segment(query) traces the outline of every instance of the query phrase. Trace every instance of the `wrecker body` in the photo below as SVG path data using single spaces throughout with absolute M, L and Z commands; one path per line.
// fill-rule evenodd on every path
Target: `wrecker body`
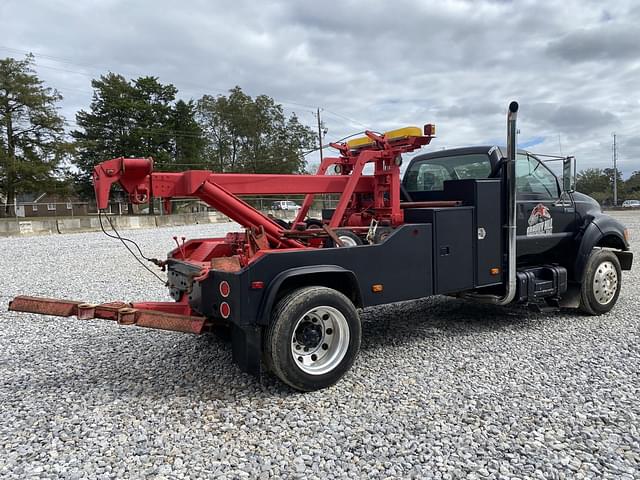
M 172 198 L 194 197 L 201 199 L 244 227 L 244 231 L 228 233 L 225 237 L 195 239 L 182 242 L 157 264 L 167 273 L 167 286 L 173 302 L 152 302 L 95 304 L 24 296 L 16 297 L 10 304 L 10 310 L 56 315 L 111 319 L 121 323 L 200 334 L 221 326 L 230 328 L 234 362 L 244 371 L 259 373 L 264 366 L 289 385 L 304 392 L 334 384 L 352 365 L 360 345 L 361 331 L 359 312 L 362 308 L 437 295 L 448 295 L 501 305 L 519 302 L 547 310 L 572 305 L 592 315 L 611 310 L 620 292 L 621 270 L 631 269 L 632 257 L 623 225 L 602 213 L 595 201 L 574 191 L 575 159 L 564 157 L 561 183 L 538 157 L 516 149 L 516 102 L 509 109 L 507 148 L 479 147 L 434 152 L 413 158 L 401 180 L 402 155 L 429 144 L 435 135 L 435 126 L 410 127 L 381 134 L 367 132 L 364 137 L 332 145 L 340 154 L 323 160 L 316 175 L 269 175 L 219 174 L 208 171 L 154 172 L 151 158 L 116 158 L 95 166 L 94 185 L 99 210 L 107 209 L 111 186 L 117 182 L 136 204 L 162 197 L 168 209 Z M 271 195 L 275 194 L 307 195 L 293 222 L 287 224 L 269 217 L 241 199 L 242 195 Z M 322 218 L 312 220 L 307 216 L 317 194 L 340 194 L 336 208 L 323 210 Z M 366 165 L 373 165 L 373 174 L 364 174 Z

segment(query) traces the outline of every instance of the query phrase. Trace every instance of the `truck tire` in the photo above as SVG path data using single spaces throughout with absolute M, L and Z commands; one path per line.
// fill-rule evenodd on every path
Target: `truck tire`
M 344 247 L 351 247 L 363 245 L 363 242 L 361 238 L 350 230 L 337 230 L 335 233 L 339 239 L 343 242 Z M 333 241 L 331 240 L 332 245 L 336 246 Z
M 270 218 L 281 227 L 286 230 L 292 229 L 291 228 L 291 223 L 286 221 L 282 219 L 276 218 Z
M 323 225 L 323 224 L 322 220 L 309 218 L 305 221 L 307 226 L 307 229 L 322 229 Z
M 590 255 L 587 262 L 581 287 L 580 310 L 585 313 L 591 315 L 600 315 L 609 312 L 616 303 L 620 292 L 622 277 L 620 264 L 616 255 L 609 250 L 601 249 L 594 249 Z
M 353 303 L 343 294 L 327 287 L 311 286 L 295 290 L 284 296 L 277 304 L 273 311 L 271 321 L 266 331 L 264 349 L 265 363 L 272 372 L 284 382 L 295 389 L 306 392 L 322 389 L 335 383 L 350 369 L 359 351 L 361 339 L 361 325 L 359 316 Z
M 336 230 L 335 232 L 337 236 L 341 241 L 343 243 L 342 247 L 353 247 L 363 245 L 364 243 L 361 238 L 350 230 Z M 325 248 L 342 248 L 331 238 L 329 237 L 325 239 L 324 244 Z

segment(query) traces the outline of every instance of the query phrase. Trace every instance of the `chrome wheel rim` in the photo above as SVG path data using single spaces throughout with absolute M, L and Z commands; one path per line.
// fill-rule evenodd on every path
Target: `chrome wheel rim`
M 311 375 L 320 375 L 330 372 L 340 364 L 348 350 L 350 335 L 348 324 L 344 315 L 334 307 L 326 306 L 318 306 L 306 312 L 297 322 L 294 328 L 290 344 L 291 353 L 297 366 L 304 372 Z
M 339 235 L 338 237 L 343 244 L 342 246 L 345 247 L 354 247 L 359 245 L 354 238 L 351 237 L 346 235 L 342 236 Z
M 619 282 L 618 279 L 618 274 L 616 269 L 612 262 L 608 261 L 604 261 L 598 266 L 595 273 L 593 283 L 593 290 L 596 301 L 601 305 L 606 305 L 612 301 L 617 291 Z

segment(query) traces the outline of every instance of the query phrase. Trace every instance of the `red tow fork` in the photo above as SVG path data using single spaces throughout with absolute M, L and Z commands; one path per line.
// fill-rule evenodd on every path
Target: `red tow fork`
M 9 310 L 64 317 L 77 316 L 78 319 L 85 320 L 97 318 L 112 320 L 123 325 L 129 325 L 198 334 L 202 333 L 207 320 L 203 317 L 173 313 L 180 304 L 169 302 L 165 304 L 160 302 L 148 304 L 154 310 L 143 308 L 146 304 L 129 304 L 121 302 L 115 302 L 96 305 L 74 301 L 25 296 L 17 296 L 9 304 Z

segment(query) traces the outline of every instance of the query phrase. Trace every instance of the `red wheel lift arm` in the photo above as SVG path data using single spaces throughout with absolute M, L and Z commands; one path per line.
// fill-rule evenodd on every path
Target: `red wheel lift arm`
M 75 316 L 82 320 L 98 318 L 111 320 L 124 325 L 134 325 L 151 328 L 200 334 L 211 321 L 199 316 L 192 315 L 188 305 L 171 302 L 153 302 L 129 304 L 121 302 L 115 302 L 95 305 L 76 301 L 52 299 L 39 297 L 17 296 L 9 304 L 9 310 L 14 311 L 66 317 Z

